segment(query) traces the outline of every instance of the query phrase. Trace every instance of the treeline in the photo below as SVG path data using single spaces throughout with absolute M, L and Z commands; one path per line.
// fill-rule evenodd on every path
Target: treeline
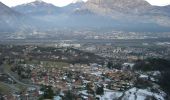
M 168 98 L 167 96 L 167 100 L 169 100 L 170 98 L 170 60 L 163 59 L 159 58 L 147 58 L 149 59 L 137 61 L 134 67 L 134 70 L 143 71 L 160 71 L 161 73 L 161 78 L 160 76 L 159 81 L 158 83 L 161 87 L 169 96 Z
M 165 71 L 170 70 L 170 60 L 163 59 L 159 58 L 149 58 L 145 60 L 140 60 L 135 63 L 134 70 L 149 71 Z

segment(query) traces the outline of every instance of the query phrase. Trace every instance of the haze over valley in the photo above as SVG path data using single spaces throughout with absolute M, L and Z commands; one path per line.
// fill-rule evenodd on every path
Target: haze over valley
M 169 16 L 169 6 L 153 6 L 147 2 L 143 0 L 128 0 L 124 1 L 110 0 L 109 1 L 103 0 L 91 0 L 84 2 L 80 0 L 80 1 L 68 5 L 63 7 L 58 7 L 43 1 L 36 1 L 26 4 L 19 5 L 14 7 L 10 8 L 2 3 L 0 5 L 1 9 L 0 24 L 1 28 L 1 32 L 23 32 L 44 31 L 48 31 L 48 30 L 52 31 L 68 29 L 72 29 L 72 28 L 81 30 L 84 29 L 102 29 L 107 28 L 111 30 L 135 31 L 139 31 L 146 32 L 146 31 L 153 32 L 161 31 L 165 32 L 169 31 L 170 27 Z
M 56 1 L 48 0 L 17 0 L 15 1 L 1 0 L 0 5 L 0 100 L 83 100 L 170 100 L 170 17 L 170 5 L 168 5 L 168 0 L 161 1 L 145 0 L 88 0 L 84 1 L 80 0 L 54 0 Z

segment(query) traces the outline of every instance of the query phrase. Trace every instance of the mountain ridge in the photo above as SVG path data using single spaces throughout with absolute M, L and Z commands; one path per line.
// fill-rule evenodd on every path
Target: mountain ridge
M 168 21 L 166 21 L 170 19 L 170 17 L 165 16 L 167 15 L 167 12 L 165 12 L 162 14 L 163 13 L 153 6 L 146 1 L 144 0 L 110 0 L 88 0 L 85 6 L 84 5 L 84 9 L 87 9 L 95 13 L 96 13 L 106 16 L 104 15 L 108 15 L 110 16 L 114 19 L 116 20 L 133 21 L 141 21 L 141 23 L 149 23 L 147 22 L 153 23 L 164 26 L 169 27 L 170 27 L 170 22 Z M 162 15 L 165 14 L 164 16 Z M 158 12 L 160 13 L 157 13 Z
M 12 9 L 18 12 L 22 13 L 26 15 L 40 15 L 55 14 L 57 12 L 59 12 L 59 7 L 57 7 L 52 4 L 44 2 L 45 1 L 36 0 L 36 1 L 25 4 L 19 5 L 15 7 L 12 7 Z
M 132 31 L 137 29 L 145 31 L 154 30 L 152 31 L 160 30 L 158 29 L 167 31 L 168 28 L 170 28 L 170 24 L 169 19 L 170 21 L 169 13 L 166 11 L 168 7 L 156 7 L 151 5 L 147 2 L 144 0 L 125 0 L 127 1 L 121 0 L 90 0 L 86 2 L 81 2 L 83 1 L 77 2 L 77 0 L 73 3 L 69 5 L 62 7 L 57 7 L 54 5 L 41 1 L 36 1 L 26 4 L 21 5 L 14 7 L 11 8 L 12 11 L 24 14 L 24 16 L 30 17 L 30 19 L 25 17 L 26 20 L 32 24 L 31 26 L 35 27 L 37 31 L 38 30 L 50 29 L 66 27 L 82 28 L 86 28 L 86 27 L 90 28 L 109 27 L 113 29 L 128 30 L 128 29 Z M 18 16 L 22 16 L 23 15 L 15 14 Z M 137 2 L 132 2 L 135 1 Z

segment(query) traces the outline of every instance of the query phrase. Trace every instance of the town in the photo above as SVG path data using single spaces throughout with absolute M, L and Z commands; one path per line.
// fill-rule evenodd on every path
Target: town
M 1 68 L 0 81 L 1 81 L 0 85 L 1 97 L 6 100 L 41 100 L 45 99 L 64 100 L 106 100 L 119 100 L 117 99 L 125 100 L 128 98 L 136 98 L 150 99 L 154 98 L 157 100 L 166 100 L 167 95 L 158 84 L 159 78 L 161 74 L 160 70 L 147 72 L 139 71 L 135 71 L 134 68 L 136 61 L 147 59 L 145 57 L 149 57 L 152 55 L 147 55 L 151 52 L 155 53 L 152 57 L 158 57 L 165 59 L 169 56 L 161 55 L 164 54 L 169 55 L 169 48 L 163 50 L 167 53 L 161 53 L 157 50 L 151 51 L 153 49 L 147 49 L 132 47 L 126 48 L 125 46 L 122 50 L 122 47 L 108 48 L 112 46 L 106 45 L 105 47 L 101 46 L 100 49 L 92 49 L 90 44 L 88 48 L 91 48 L 92 51 L 87 50 L 87 45 L 82 47 L 82 46 L 67 45 L 59 43 L 60 45 L 56 46 L 46 45 L 47 46 L 29 45 L 1 45 L 0 50 Z M 106 56 L 112 53 L 116 56 Z M 146 54 L 142 54 L 144 57 L 141 57 L 141 52 L 147 53 Z M 158 91 L 154 93 L 152 90 Z
M 0 100 L 170 100 L 170 17 L 170 0 L 0 0 Z

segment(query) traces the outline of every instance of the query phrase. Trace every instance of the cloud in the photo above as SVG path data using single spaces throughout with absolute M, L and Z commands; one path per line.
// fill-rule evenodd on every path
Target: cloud
M 170 0 L 145 0 L 147 1 L 151 4 L 153 5 L 157 5 L 162 6 L 169 5 L 170 4 Z

